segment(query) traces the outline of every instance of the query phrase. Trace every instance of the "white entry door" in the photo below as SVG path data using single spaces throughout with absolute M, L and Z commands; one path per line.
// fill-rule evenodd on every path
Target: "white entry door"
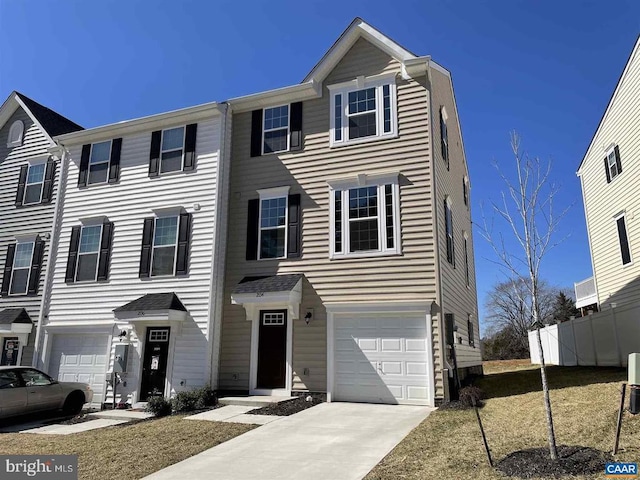
M 412 316 L 348 314 L 336 314 L 334 318 L 334 398 L 338 401 L 424 405 L 429 404 L 429 396 L 428 373 L 432 363 L 427 354 L 427 333 L 425 315 Z
M 93 391 L 93 404 L 100 404 L 104 402 L 104 393 L 108 358 L 107 357 L 109 336 L 102 334 L 57 334 L 53 336 L 49 360 L 49 375 L 60 381 L 71 382 L 80 382 L 89 384 Z

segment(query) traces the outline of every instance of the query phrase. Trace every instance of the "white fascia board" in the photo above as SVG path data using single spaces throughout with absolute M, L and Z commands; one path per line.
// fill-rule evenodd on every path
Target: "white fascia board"
M 321 84 L 312 80 L 296 85 L 284 87 L 267 91 L 231 99 L 227 101 L 234 113 L 239 113 L 249 111 L 257 108 L 261 108 L 317 98 L 320 98 L 322 94 Z
M 153 115 L 93 128 L 56 136 L 54 139 L 66 146 L 111 139 L 120 136 L 127 135 L 142 131 L 147 131 L 164 128 L 180 124 L 188 124 L 222 114 L 222 106 L 216 102 L 209 103 L 182 109 Z

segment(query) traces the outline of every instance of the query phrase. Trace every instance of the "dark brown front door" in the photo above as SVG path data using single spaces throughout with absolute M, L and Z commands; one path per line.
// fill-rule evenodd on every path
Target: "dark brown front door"
M 287 317 L 287 310 L 279 310 L 275 311 L 260 311 L 260 319 L 258 343 L 257 389 L 270 389 L 285 388 L 286 364 Z
M 140 401 L 145 401 L 154 396 L 164 396 L 164 394 L 169 346 L 170 327 L 150 327 L 147 329 L 146 342 L 144 348 L 143 368 L 142 372 Z
M 2 345 L 3 347 L 0 362 L 0 366 L 13 366 L 17 365 L 17 359 L 19 351 L 19 342 L 18 338 L 5 338 Z

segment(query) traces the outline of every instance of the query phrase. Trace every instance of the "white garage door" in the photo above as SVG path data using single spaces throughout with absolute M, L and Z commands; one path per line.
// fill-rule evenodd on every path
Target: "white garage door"
M 334 347 L 335 383 L 334 398 L 339 401 L 410 404 L 425 405 L 429 403 L 428 373 L 431 363 L 427 356 L 427 333 L 425 316 L 406 317 L 384 316 L 374 316 L 334 315 Z
M 107 364 L 107 353 L 109 336 L 105 335 L 58 334 L 53 336 L 49 365 L 49 374 L 60 381 L 89 383 L 94 393 L 92 403 L 97 404 L 104 402 L 104 394 Z

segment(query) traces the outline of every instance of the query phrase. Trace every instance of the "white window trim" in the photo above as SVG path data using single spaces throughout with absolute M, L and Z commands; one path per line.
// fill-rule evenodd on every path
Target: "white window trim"
M 290 133 L 291 113 L 290 102 L 289 104 L 285 104 L 264 108 L 262 114 L 262 134 L 261 155 L 268 155 L 277 153 L 286 152 L 290 150 Z M 280 127 L 276 128 L 266 129 L 265 125 L 266 117 L 266 111 L 272 109 L 278 108 L 287 106 L 287 117 L 288 121 L 286 129 L 287 132 L 286 137 L 286 143 L 287 141 L 286 149 L 269 152 L 264 152 L 265 142 L 265 132 L 269 132 L 273 131 L 284 130 L 284 127 Z
M 634 258 L 632 254 L 631 245 L 629 237 L 629 228 L 628 223 L 626 220 L 626 211 L 614 216 L 614 222 L 615 234 L 618 241 L 618 250 L 620 255 L 621 265 L 624 269 L 634 264 Z M 627 263 L 623 263 L 622 252 L 622 246 L 620 242 L 620 238 L 617 225 L 618 220 L 622 218 L 624 220 L 625 230 L 627 238 L 627 242 L 629 249 L 629 253 L 630 261 Z
M 186 125 L 179 125 L 168 128 L 162 130 L 160 142 L 160 151 L 159 156 L 158 175 L 168 175 L 173 174 L 184 171 L 185 152 L 186 134 Z M 183 132 L 182 147 L 166 150 L 162 148 L 165 130 L 166 131 L 175 129 L 182 128 Z M 163 154 L 172 152 L 182 150 L 181 161 L 181 168 L 178 170 L 174 170 L 167 172 L 162 172 Z
M 111 156 L 113 144 L 113 140 L 108 140 L 106 141 L 96 142 L 91 144 L 89 159 L 89 163 L 87 168 L 87 172 L 86 176 L 87 186 L 94 185 L 99 185 L 108 183 L 109 177 L 109 173 Z M 94 145 L 109 142 L 109 153 L 108 157 L 106 161 L 102 161 L 95 163 L 91 164 L 91 158 L 93 153 L 93 149 Z M 91 174 L 91 165 L 99 165 L 104 163 L 108 164 L 107 165 L 107 174 L 105 180 L 101 182 L 90 183 Z
M 103 223 L 97 224 L 85 224 L 81 226 L 81 230 L 79 240 L 78 247 L 75 270 L 75 274 L 74 283 L 92 283 L 97 281 L 97 276 L 100 258 L 100 252 L 102 240 Z M 83 233 L 86 228 L 92 228 L 100 225 L 100 240 L 98 244 L 98 248 L 96 252 L 90 252 L 80 253 L 80 247 Z M 96 253 L 97 255 L 94 276 L 93 280 L 78 280 L 77 278 L 79 270 L 79 261 L 81 255 L 88 255 Z
M 371 175 L 362 174 L 355 178 L 345 179 L 337 179 L 329 182 L 330 210 L 330 216 L 329 258 L 333 259 L 401 255 L 400 203 L 399 180 L 398 172 L 393 174 Z M 378 250 L 349 252 L 349 240 L 348 195 L 349 190 L 355 188 L 377 186 L 378 202 Z M 393 199 L 394 247 L 389 249 L 386 245 L 386 212 L 385 185 L 391 185 Z M 335 191 L 341 191 L 342 207 L 342 217 L 341 221 L 342 235 L 342 252 L 335 252 Z
M 287 259 L 288 239 L 288 225 L 289 221 L 288 214 L 288 198 L 290 187 L 288 186 L 258 190 L 259 200 L 258 232 L 257 253 L 257 259 L 266 261 L 270 260 Z M 285 227 L 265 227 L 265 229 L 272 230 L 280 228 L 284 228 L 285 234 L 284 254 L 280 257 L 261 258 L 261 240 L 263 227 L 261 226 L 262 212 L 262 200 L 285 198 L 286 202 L 285 213 Z
M 28 294 L 29 284 L 31 272 L 31 269 L 33 265 L 33 255 L 35 247 L 35 241 L 21 242 L 17 241 L 15 245 L 15 250 L 13 262 L 11 271 L 11 275 L 9 289 L 9 296 L 23 296 Z M 29 264 L 28 271 L 27 279 L 25 287 L 25 291 L 20 293 L 12 293 L 13 279 L 14 278 L 15 264 L 16 257 L 18 245 L 30 243 L 32 245 L 31 250 L 31 256 Z M 27 269 L 27 267 L 21 267 L 18 269 L 22 270 Z
M 21 146 L 23 145 L 24 133 L 24 123 L 20 120 L 15 120 L 10 127 L 7 139 L 7 145 L 6 143 L 7 148 L 11 148 Z M 11 139 L 16 136 L 17 129 L 20 132 L 14 140 Z
M 178 240 L 180 228 L 180 215 L 164 215 L 162 216 L 157 216 L 154 220 L 154 226 L 152 242 L 152 249 L 149 278 L 165 278 L 174 277 L 176 274 L 177 254 Z M 174 249 L 173 268 L 171 274 L 154 275 L 153 270 L 156 245 L 155 244 L 155 237 L 157 230 L 157 221 L 164 218 L 177 218 L 176 227 L 176 239 L 174 245 L 173 243 Z M 156 248 L 165 248 L 171 245 L 161 245 Z
M 616 166 L 616 171 L 617 169 L 616 159 L 615 152 L 615 148 L 618 144 L 613 144 L 606 150 L 605 155 L 607 159 L 607 165 L 610 181 L 611 182 L 615 181 L 614 180 L 620 176 L 620 172 L 617 172 L 615 176 L 613 176 L 612 171 L 612 166 L 610 160 L 610 155 L 614 154 L 613 155 L 614 166 L 615 164 Z
M 328 86 L 330 93 L 330 147 L 337 147 L 345 145 L 350 145 L 397 137 L 398 133 L 397 104 L 397 92 L 395 79 L 396 73 L 391 74 L 386 74 L 369 77 L 359 77 L 351 81 Z M 358 138 L 350 140 L 348 128 L 348 93 L 357 90 L 361 90 L 376 87 L 376 112 L 377 134 L 372 136 Z M 388 84 L 390 88 L 391 118 L 391 132 L 383 133 L 384 121 L 383 86 Z M 335 98 L 338 93 L 342 95 L 342 140 L 336 141 L 334 133 L 335 129 Z
M 34 162 L 29 161 L 29 164 L 27 172 L 27 177 L 25 180 L 25 187 L 23 197 L 23 205 L 36 205 L 42 203 L 42 199 L 44 183 L 46 175 L 46 162 L 39 160 L 41 161 L 32 161 Z M 44 169 L 43 173 L 42 182 L 39 182 L 29 184 L 28 181 L 29 176 L 29 172 L 31 168 L 40 165 L 44 165 Z M 40 183 L 40 194 L 38 202 L 26 202 L 27 188 L 30 185 L 37 185 L 35 184 Z

